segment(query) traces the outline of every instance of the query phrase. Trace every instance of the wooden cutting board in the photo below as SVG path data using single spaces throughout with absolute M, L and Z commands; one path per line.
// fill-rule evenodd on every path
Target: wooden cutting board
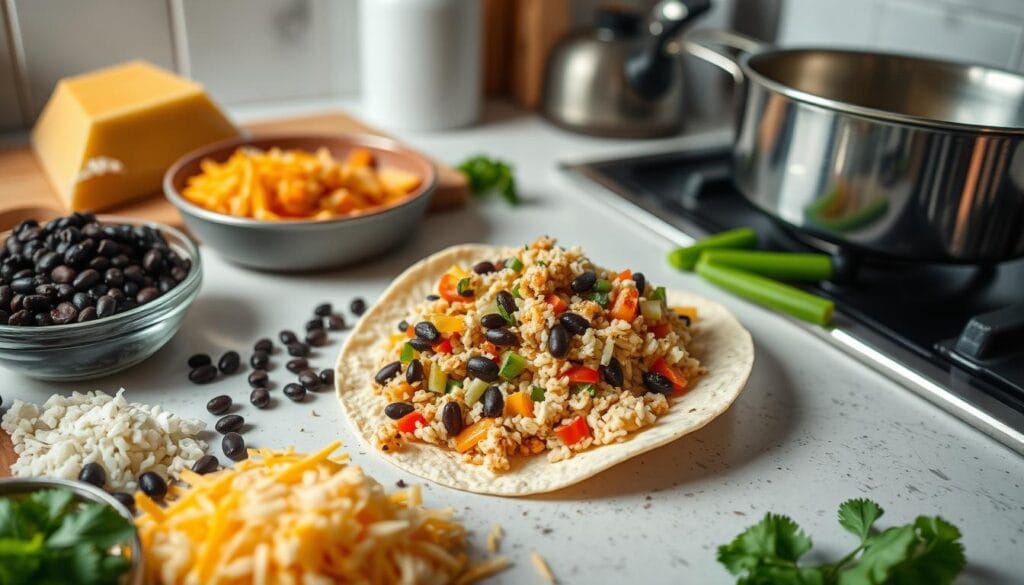
M 0 149 L 0 230 L 7 230 L 26 218 L 45 220 L 67 213 L 61 200 L 53 189 L 37 161 L 30 146 Z M 246 125 L 245 129 L 257 136 L 292 133 L 332 133 L 357 132 L 383 135 L 385 134 L 344 113 L 327 114 L 271 120 Z M 435 160 L 438 175 L 438 185 L 430 206 L 431 210 L 446 209 L 463 205 L 469 198 L 468 182 L 461 172 Z M 104 212 L 147 219 L 180 227 L 181 219 L 175 208 L 160 193 Z

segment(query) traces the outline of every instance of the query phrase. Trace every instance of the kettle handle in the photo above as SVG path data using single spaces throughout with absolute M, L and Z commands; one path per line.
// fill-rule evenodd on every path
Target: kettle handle
M 683 26 L 709 10 L 711 6 L 711 0 L 660 0 L 651 11 L 648 23 L 648 31 L 652 38 L 648 46 L 627 60 L 626 67 L 627 77 L 638 94 L 649 99 L 660 97 L 669 87 L 672 80 L 672 70 L 671 63 L 673 56 L 665 49 L 669 42 L 676 37 Z
M 712 46 L 721 46 L 738 51 L 742 54 L 756 54 L 769 49 L 771 45 L 745 35 L 735 32 L 717 29 L 698 29 L 687 33 L 683 38 L 683 45 L 688 53 L 722 69 L 731 75 L 738 85 L 744 82 L 745 77 L 737 56 L 717 49 Z

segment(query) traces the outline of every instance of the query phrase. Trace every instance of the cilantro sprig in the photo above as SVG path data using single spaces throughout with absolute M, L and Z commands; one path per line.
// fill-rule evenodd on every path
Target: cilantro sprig
M 875 529 L 875 524 L 885 511 L 875 503 L 866 499 L 852 499 L 839 506 L 838 523 L 859 540 L 859 546 L 838 561 L 818 565 L 800 564 L 800 560 L 812 547 L 812 540 L 793 520 L 785 516 L 768 513 L 763 520 L 738 535 L 731 543 L 718 547 L 718 559 L 731 574 L 738 576 L 737 585 L 949 585 L 965 567 L 964 547 L 960 541 L 961 533 L 956 527 L 939 517 L 918 516 L 913 523 L 881 530 Z
M 495 192 L 499 194 L 510 204 L 514 206 L 518 205 L 520 201 L 512 168 L 507 162 L 482 155 L 478 155 L 469 158 L 462 162 L 457 168 L 468 177 L 471 192 L 477 196 L 483 196 Z
M 92 585 L 116 585 L 129 567 L 129 561 L 126 557 L 109 553 L 113 546 L 129 542 L 134 530 L 131 523 L 108 506 L 96 503 L 78 504 L 69 490 L 48 490 L 36 492 L 24 498 L 0 498 L 0 585 L 32 583 L 43 584 Z

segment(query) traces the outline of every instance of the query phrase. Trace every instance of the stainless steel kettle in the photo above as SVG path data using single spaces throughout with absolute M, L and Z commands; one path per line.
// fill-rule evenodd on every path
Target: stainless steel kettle
M 540 109 L 543 115 L 558 126 L 582 133 L 604 136 L 640 138 L 674 134 L 681 129 L 683 108 L 683 70 L 679 58 L 666 52 L 666 44 L 680 32 L 682 26 L 710 9 L 710 0 L 660 0 L 645 20 L 639 13 L 617 8 L 602 8 L 597 11 L 595 27 L 570 33 L 555 46 L 547 63 Z

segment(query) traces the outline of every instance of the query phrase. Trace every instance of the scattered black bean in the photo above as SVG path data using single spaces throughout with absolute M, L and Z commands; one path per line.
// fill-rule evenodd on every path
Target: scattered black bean
M 117 302 L 114 298 L 104 294 L 97 299 L 96 304 L 97 315 L 100 319 L 114 314 L 117 309 Z
M 333 369 L 324 369 L 320 371 L 319 376 L 320 380 L 323 385 L 332 386 L 334 385 L 335 377 L 335 373 Z
M 422 364 L 418 359 L 413 359 L 408 365 L 406 371 L 406 380 L 411 384 L 422 381 L 424 377 L 424 369 Z
M 503 414 L 504 406 L 504 398 L 500 389 L 496 386 L 490 386 L 485 391 L 482 398 L 483 408 L 482 413 L 484 417 L 491 418 L 497 418 Z
M 140 304 L 146 304 L 159 297 L 160 293 L 159 288 L 154 287 L 141 288 L 136 297 L 136 301 Z
M 440 299 L 440 296 L 436 294 L 427 294 L 425 298 L 426 301 L 432 302 L 436 301 Z
M 548 351 L 553 357 L 560 358 L 564 357 L 568 354 L 570 347 L 570 343 L 569 334 L 563 325 L 559 324 L 552 327 L 549 332 L 548 341 Z
M 611 386 L 617 388 L 622 387 L 624 380 L 624 375 L 620 363 L 616 358 L 612 357 L 608 365 L 599 367 L 604 381 Z
M 235 351 L 228 351 L 219 359 L 218 366 L 219 370 L 224 374 L 229 375 L 237 372 L 240 366 L 240 355 Z
M 97 270 L 89 268 L 79 273 L 72 282 L 72 284 L 76 290 L 83 291 L 88 289 L 97 284 L 101 281 L 101 275 Z
M 236 432 L 241 429 L 245 422 L 244 418 L 237 414 L 229 414 L 219 419 L 215 424 L 215 430 L 221 434 L 225 434 L 229 432 Z
M 304 357 L 308 355 L 310 350 L 309 344 L 301 342 L 295 341 L 294 342 L 287 344 L 287 351 L 289 355 L 297 357 Z
M 307 360 L 304 358 L 296 358 L 289 360 L 286 364 L 286 369 L 290 372 L 297 374 L 302 371 L 308 368 L 309 365 Z
M 440 340 L 441 336 L 436 327 L 430 321 L 423 321 L 416 324 L 414 328 L 414 332 L 417 337 L 434 344 Z
M 133 495 L 123 492 L 114 492 L 109 494 L 131 514 L 135 515 L 135 503 Z
M 220 466 L 217 457 L 211 454 L 207 454 L 198 459 L 192 466 L 192 471 L 200 475 L 205 475 L 217 471 Z
M 259 387 L 252 390 L 249 399 L 251 404 L 257 408 L 262 409 L 266 408 L 269 404 L 270 400 L 270 395 L 267 389 L 263 387 Z
M 479 356 L 470 357 L 467 363 L 467 371 L 476 377 L 486 382 L 490 382 L 498 378 L 499 368 L 490 358 Z
M 225 455 L 234 461 L 241 461 L 247 459 L 248 456 L 244 440 L 241 435 L 235 432 L 229 432 L 222 438 L 222 450 Z
M 154 472 L 144 472 L 138 479 L 138 484 L 141 491 L 151 498 L 158 501 L 163 499 L 167 493 L 168 487 L 166 481 L 159 475 Z
M 90 484 L 94 486 L 102 489 L 106 482 L 106 471 L 99 463 L 93 462 L 89 462 L 83 466 L 78 476 L 79 481 Z
M 639 297 L 645 297 L 646 285 L 646 279 L 644 274 L 638 272 L 633 274 L 632 278 L 639 293 Z
M 209 413 L 215 415 L 221 415 L 228 412 L 232 405 L 232 399 L 227 395 L 218 395 L 208 401 L 206 408 Z
M 415 349 L 422 352 L 427 351 L 431 351 L 433 348 L 433 344 L 428 341 L 418 337 L 415 337 L 408 340 L 407 342 Z
M 248 377 L 248 382 L 251 387 L 267 387 L 269 384 L 269 377 L 267 371 L 262 369 L 255 369 Z
M 256 369 L 266 369 L 269 364 L 270 358 L 269 354 L 264 351 L 255 351 L 250 358 L 250 365 Z
M 97 318 L 97 314 L 94 307 L 86 307 L 80 311 L 77 321 L 81 323 L 82 322 L 91 321 Z
M 306 332 L 319 329 L 324 329 L 324 321 L 322 317 L 317 317 L 307 321 L 304 326 Z
M 288 398 L 294 402 L 302 402 L 306 396 L 306 389 L 298 383 L 290 383 L 285 386 L 283 392 Z
M 398 323 L 397 327 L 398 331 L 402 333 L 406 333 L 410 324 L 407 321 L 403 319 Z
M 351 301 L 350 306 L 350 310 L 354 315 L 361 316 L 365 311 L 367 307 L 365 302 L 362 298 L 358 297 Z
M 279 334 L 279 339 L 281 343 L 286 345 L 296 342 L 297 340 L 295 333 L 289 330 L 282 330 Z
M 189 374 L 189 380 L 197 384 L 203 384 L 211 382 L 217 377 L 217 368 L 210 364 L 206 364 L 193 369 Z
M 672 383 L 668 378 L 661 374 L 654 372 L 645 372 L 642 376 L 644 386 L 650 391 L 667 395 L 672 393 L 674 388 Z
M 595 285 L 597 278 L 595 271 L 586 271 L 574 278 L 569 287 L 576 293 L 581 294 L 590 291 Z
M 313 369 L 306 369 L 298 375 L 298 381 L 307 391 L 315 391 L 319 388 L 321 383 L 318 375 Z
M 455 437 L 464 429 L 464 421 L 462 409 L 457 402 L 451 401 L 443 405 L 441 413 L 442 421 L 449 437 Z
M 327 317 L 327 321 L 328 329 L 332 331 L 337 331 L 344 330 L 346 326 L 345 320 L 343 316 L 338 314 L 332 314 Z
M 490 329 L 486 331 L 485 338 L 492 343 L 500 347 L 504 347 L 516 345 L 519 343 L 519 339 L 515 333 L 507 329 L 501 328 L 503 329 Z
M 385 406 L 384 412 L 387 417 L 393 420 L 398 420 L 414 411 L 413 405 L 405 402 L 394 402 Z
M 480 322 L 486 329 L 495 329 L 504 327 L 509 324 L 499 313 L 489 313 L 480 318 Z
M 499 306 L 504 309 L 509 316 L 513 315 L 518 310 L 513 295 L 507 291 L 500 291 L 496 297 L 496 301 Z
M 268 353 L 272 353 L 273 349 L 273 344 L 270 338 L 262 338 L 255 343 L 253 347 L 253 351 L 262 351 Z
M 305 341 L 307 345 L 317 347 L 325 345 L 328 340 L 328 336 L 326 330 L 321 328 L 322 329 L 314 329 L 308 332 L 305 337 Z
M 481 275 L 491 273 L 496 270 L 495 264 L 487 260 L 476 263 L 472 268 L 473 272 Z
M 384 366 L 375 374 L 375 383 L 382 385 L 386 384 L 390 379 L 400 373 L 402 365 L 400 361 L 394 361 Z
M 589 321 L 583 316 L 573 312 L 565 312 L 559 317 L 559 321 L 565 328 L 568 332 L 574 335 L 583 335 L 591 325 Z
M 314 310 L 314 314 L 320 317 L 325 317 L 329 315 L 333 312 L 333 308 L 331 303 L 327 302 L 320 304 L 316 306 Z

